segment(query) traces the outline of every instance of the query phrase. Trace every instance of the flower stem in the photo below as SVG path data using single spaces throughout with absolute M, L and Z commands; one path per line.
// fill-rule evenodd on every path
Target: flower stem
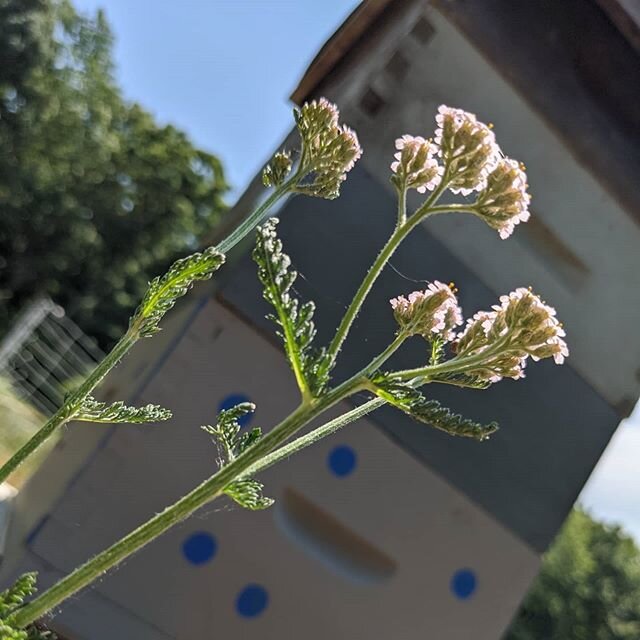
M 44 425 L 41 429 L 36 432 L 0 469 L 0 483 L 4 482 L 11 473 L 15 470 L 53 434 L 57 429 L 73 419 L 85 400 L 111 369 L 115 367 L 136 342 L 139 336 L 135 330 L 129 330 L 118 342 L 114 347 L 87 377 L 80 387 L 70 394 L 64 403 Z
M 459 211 L 460 205 L 426 206 L 433 201 L 433 196 L 402 224 L 397 225 L 394 231 L 370 268 L 341 321 L 327 351 L 333 364 L 349 332 L 352 325 L 373 285 L 389 260 L 401 243 L 414 228 L 427 217 L 431 215 L 453 211 Z
M 272 430 L 237 458 L 175 503 L 75 570 L 31 602 L 18 610 L 10 618 L 10 623 L 22 628 L 31 623 L 89 584 L 99 576 L 164 532 L 224 492 L 225 487 L 242 475 L 246 474 L 247 469 L 278 447 L 311 420 L 343 399 L 362 388 L 362 381 L 358 374 L 321 398 L 313 400 L 311 404 L 303 404 Z
M 246 218 L 225 238 L 216 246 L 216 250 L 221 253 L 225 254 L 234 247 L 249 233 L 259 224 L 266 215 L 267 211 L 282 197 L 292 190 L 299 179 L 298 171 L 291 178 L 278 187 Z
M 129 329 L 114 347 L 87 377 L 80 387 L 66 398 L 63 404 L 51 417 L 0 469 L 0 484 L 4 481 L 59 428 L 72 420 L 88 396 L 140 338 L 139 325 L 134 322 Z M 267 211 L 282 197 L 287 193 L 298 178 L 297 172 L 293 177 L 275 190 L 271 194 L 265 201 L 218 245 L 217 250 L 222 253 L 226 253 L 246 236 L 265 216 Z M 148 312 L 154 303 L 150 302 L 144 311 Z

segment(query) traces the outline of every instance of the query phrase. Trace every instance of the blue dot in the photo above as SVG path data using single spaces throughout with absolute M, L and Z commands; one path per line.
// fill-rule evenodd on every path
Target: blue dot
M 331 471 L 338 477 L 344 477 L 352 473 L 356 466 L 357 461 L 355 452 L 351 447 L 344 445 L 336 446 L 329 454 L 328 459 L 328 465 Z
M 250 398 L 244 394 L 240 393 L 233 393 L 226 396 L 218 405 L 218 411 L 227 410 L 241 403 L 247 402 L 251 402 Z M 253 417 L 253 413 L 247 413 L 238 419 L 238 423 L 243 427 L 247 426 L 251 421 Z
M 269 595 L 265 588 L 256 584 L 249 584 L 239 593 L 236 602 L 236 609 L 239 615 L 248 618 L 258 617 L 268 606 L 269 599 Z
M 470 569 L 460 569 L 454 573 L 450 583 L 451 590 L 456 597 L 462 600 L 470 598 L 477 588 L 477 579 L 475 573 Z
M 217 549 L 217 544 L 216 540 L 211 534 L 204 532 L 198 532 L 189 536 L 184 542 L 182 548 L 185 557 L 192 565 L 201 565 L 207 563 L 215 556 Z

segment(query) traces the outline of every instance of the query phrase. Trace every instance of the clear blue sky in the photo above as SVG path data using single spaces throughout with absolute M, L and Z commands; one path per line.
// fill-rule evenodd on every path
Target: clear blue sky
M 291 109 L 287 98 L 318 49 L 357 4 L 356 0 L 167 0 L 74 0 L 78 9 L 92 12 L 99 7 L 104 8 L 116 38 L 115 51 L 117 75 L 126 97 L 140 102 L 163 122 L 172 122 L 188 132 L 197 145 L 220 156 L 224 163 L 230 183 L 236 190 L 241 189 L 263 164 L 291 125 Z
M 93 11 L 99 7 L 104 8 L 116 38 L 115 53 L 117 77 L 127 97 L 139 102 L 164 122 L 171 122 L 188 132 L 197 145 L 220 156 L 226 168 L 228 179 L 237 193 L 264 163 L 291 126 L 289 95 L 316 52 L 357 4 L 357 0 L 125 0 L 73 0 L 79 9 Z M 640 474 L 640 410 L 621 427 L 580 498 L 597 516 L 621 523 L 640 540 L 640 502 L 637 498 Z

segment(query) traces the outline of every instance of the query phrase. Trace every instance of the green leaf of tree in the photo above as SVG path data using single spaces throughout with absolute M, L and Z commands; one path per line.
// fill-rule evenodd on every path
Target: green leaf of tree
M 127 423 L 136 424 L 163 421 L 170 419 L 173 416 L 170 410 L 163 408 L 158 405 L 150 404 L 140 407 L 133 407 L 125 405 L 122 401 L 115 402 L 111 404 L 100 402 L 89 396 L 85 401 L 75 419 L 81 421 L 104 423 Z
M 372 380 L 374 392 L 390 404 L 398 408 L 416 420 L 430 425 L 451 435 L 473 438 L 480 441 L 485 440 L 499 428 L 496 422 L 482 424 L 454 413 L 436 400 L 425 398 L 420 391 L 407 384 L 392 379 L 387 375 L 381 372 Z
M 325 349 L 316 350 L 313 345 L 316 331 L 313 319 L 315 304 L 311 301 L 301 304 L 291 293 L 291 289 L 297 277 L 297 271 L 290 269 L 291 263 L 289 256 L 282 251 L 282 243 L 276 235 L 277 218 L 271 218 L 257 230 L 257 238 L 253 256 L 258 268 L 258 276 L 263 286 L 263 297 L 275 308 L 276 316 L 270 316 L 283 330 L 277 334 L 283 339 L 287 357 L 303 395 L 319 395 L 324 389 L 328 381 L 328 369 Z

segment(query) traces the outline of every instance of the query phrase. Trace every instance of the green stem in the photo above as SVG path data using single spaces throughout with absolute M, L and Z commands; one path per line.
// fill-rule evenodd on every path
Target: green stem
M 4 482 L 11 473 L 15 470 L 53 434 L 57 429 L 72 420 L 81 407 L 84 401 L 109 372 L 118 363 L 137 341 L 139 335 L 133 330 L 129 330 L 114 347 L 87 377 L 80 387 L 68 396 L 61 408 L 57 410 L 51 418 L 0 468 L 0 483 Z
M 429 215 L 443 213 L 451 211 L 458 211 L 458 205 L 448 205 L 439 207 L 422 206 L 401 225 L 398 225 L 370 268 L 343 317 L 328 350 L 332 362 L 334 362 L 348 334 L 353 323 L 373 285 L 387 263 L 401 243 L 413 229 Z
M 54 414 L 0 469 L 0 484 L 4 481 L 59 428 L 73 419 L 87 397 L 139 339 L 139 323 L 134 322 L 131 327 L 110 352 L 87 377 L 81 386 L 67 398 L 63 404 Z M 265 201 L 218 245 L 217 250 L 224 254 L 243 239 L 260 221 L 274 204 L 287 193 L 299 178 L 297 171 L 291 179 L 273 191 Z M 147 316 L 164 292 L 160 291 L 150 300 L 142 311 L 139 320 Z
M 427 383 L 432 376 L 440 374 L 452 372 L 461 373 L 471 369 L 477 368 L 478 365 L 486 364 L 487 360 L 501 352 L 503 347 L 507 343 L 510 336 L 506 334 L 491 347 L 477 354 L 473 355 L 454 358 L 446 362 L 440 364 L 399 371 L 392 374 L 393 378 L 401 380 L 410 380 L 418 378 L 422 379 L 422 383 Z
M 313 400 L 311 404 L 301 406 L 261 439 L 237 458 L 175 503 L 75 570 L 31 602 L 10 616 L 10 622 L 20 628 L 30 624 L 93 581 L 99 576 L 204 505 L 224 493 L 225 487 L 245 473 L 248 468 L 287 440 L 308 422 L 343 399 L 363 388 L 359 373 L 320 399 Z
M 325 437 L 332 434 L 344 426 L 365 416 L 386 403 L 382 398 L 375 398 L 334 419 L 268 454 L 246 470 L 242 477 L 251 477 L 274 465 L 278 462 L 311 445 Z
M 322 413 L 347 397 L 366 387 L 366 376 L 381 366 L 402 344 L 407 337 L 400 333 L 390 345 L 365 368 L 324 396 L 302 404 L 283 421 L 241 455 L 175 503 L 78 568 L 34 600 L 16 612 L 11 618 L 12 623 L 20 627 L 26 626 L 96 579 L 100 575 L 197 510 L 223 493 L 225 487 L 238 478 L 250 476 L 250 470 L 255 467 L 262 468 L 262 459 L 268 460 L 272 452 L 280 451 L 280 447 L 301 428 Z M 324 425 L 324 431 L 316 430 L 316 440 L 376 408 L 382 403 L 374 400 Z
M 266 215 L 267 211 L 282 197 L 288 193 L 295 185 L 299 179 L 298 171 L 291 178 L 278 187 L 257 207 L 255 211 L 246 218 L 224 239 L 216 246 L 216 250 L 221 253 L 225 254 L 234 247 L 249 233 L 259 224 Z

